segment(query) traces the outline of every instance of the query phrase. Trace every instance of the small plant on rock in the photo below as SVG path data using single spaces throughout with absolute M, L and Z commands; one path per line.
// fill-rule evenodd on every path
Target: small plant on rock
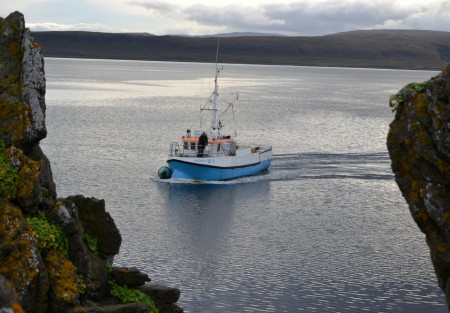
M 393 112 L 395 112 L 401 104 L 402 105 L 405 101 L 405 93 L 404 88 L 397 93 L 398 94 L 392 95 L 390 97 L 390 102 L 389 104 Z M 427 83 L 411 83 L 407 86 L 410 90 L 414 90 L 419 93 L 425 93 L 428 86 L 428 84 Z
M 398 107 L 404 103 L 404 94 L 403 90 L 400 90 L 397 94 L 393 95 L 390 96 L 390 104 L 389 104 L 392 110 L 392 112 L 395 112 L 398 108 Z
M 160 311 L 156 307 L 155 303 L 148 295 L 141 291 L 136 289 L 131 289 L 125 286 L 121 286 L 112 280 L 110 280 L 109 283 L 111 290 L 111 295 L 117 298 L 124 303 L 142 302 L 148 305 L 151 313 L 157 313 Z
M 86 284 L 84 282 L 83 276 L 80 274 L 77 275 L 77 279 L 79 290 L 79 292 L 80 294 L 84 294 L 86 291 Z
M 84 233 L 82 238 L 86 243 L 88 247 L 91 252 L 98 256 L 99 252 L 98 253 L 97 242 L 97 238 L 88 234 L 89 233 Z
M 113 267 L 111 263 L 110 262 L 106 262 L 106 270 L 109 276 L 110 276 L 113 270 Z
M 422 93 L 426 91 L 427 87 L 427 83 L 412 83 L 408 85 L 409 88 L 414 90 L 420 93 Z
M 67 237 L 60 227 L 48 221 L 45 216 L 44 212 L 39 211 L 37 216 L 32 217 L 30 216 L 26 217 L 27 222 L 31 227 L 33 231 L 37 234 L 38 240 L 38 247 L 44 251 L 49 251 L 50 249 L 54 249 L 64 256 L 68 258 L 68 248 L 69 246 Z

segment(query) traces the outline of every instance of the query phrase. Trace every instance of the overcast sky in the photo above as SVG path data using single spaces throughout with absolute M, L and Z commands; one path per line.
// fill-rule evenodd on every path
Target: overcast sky
M 5 17 L 10 13 L 17 10 L 24 14 L 27 26 L 33 31 L 52 30 L 80 30 L 110 32 L 146 32 L 158 35 L 173 34 L 200 35 L 233 32 L 250 32 L 273 33 L 288 35 L 313 36 L 360 29 L 414 29 L 450 31 L 450 0 L 271 0 L 98 0 L 1 0 L 0 16 Z

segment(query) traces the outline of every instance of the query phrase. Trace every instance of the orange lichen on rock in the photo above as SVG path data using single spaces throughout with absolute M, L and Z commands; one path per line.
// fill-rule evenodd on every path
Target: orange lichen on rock
M 0 133 L 6 134 L 6 136 L 11 137 L 11 143 L 20 143 L 26 135 L 27 131 L 32 127 L 31 111 L 28 105 L 21 103 L 9 104 L 11 103 L 2 103 L 0 100 L 0 120 L 2 120 L 2 123 L 0 123 Z
M 412 96 L 411 101 L 414 105 L 414 109 L 416 114 L 420 117 L 423 117 L 428 115 L 428 101 L 427 97 L 425 93 L 416 93 Z
M 19 74 L 8 73 L 8 74 L 4 79 L 0 78 L 0 86 L 2 90 L 2 93 L 11 97 L 16 101 L 13 102 L 19 102 L 21 96 L 22 88 L 22 83 L 21 78 Z
M 25 313 L 25 312 L 21 305 L 15 301 L 10 304 L 12 308 L 14 313 Z
M 5 200 L 0 199 L 0 241 L 3 246 L 0 255 L 0 273 L 4 275 L 13 285 L 20 297 L 29 287 L 38 274 L 38 268 L 39 258 L 37 244 L 37 240 L 30 228 L 27 227 L 24 219 L 21 210 L 17 207 Z
M 76 269 L 72 262 L 54 250 L 50 250 L 45 261 L 47 267 L 50 285 L 50 290 L 54 299 L 58 301 L 58 302 L 75 305 L 78 301 L 79 293 Z
M 20 42 L 15 41 L 11 42 L 9 46 L 10 56 L 13 58 L 22 58 L 23 51 L 21 42 Z
M 447 213 L 444 213 L 443 217 L 443 221 L 448 228 L 450 229 L 450 212 L 445 212 Z
M 1 242 L 6 242 L 13 241 L 20 235 L 23 226 L 25 222 L 21 211 L 18 207 L 7 201 L 0 198 L 0 236 Z
M 22 165 L 19 171 L 19 182 L 18 197 L 25 197 L 29 195 L 37 185 L 39 176 L 39 171 L 43 161 L 33 161 L 29 158 L 28 162 Z
M 34 49 L 39 49 L 40 51 L 41 47 L 37 41 L 36 41 L 33 37 L 31 42 Z
M 390 125 L 387 144 L 396 181 L 405 199 L 409 205 L 410 212 L 415 221 L 425 235 L 431 257 L 440 286 L 447 294 L 447 298 L 450 310 L 450 208 L 448 204 L 450 200 L 450 152 L 449 130 L 450 112 L 449 106 L 450 92 L 450 65 L 439 74 L 423 84 L 411 84 L 401 90 L 403 101 L 399 102 L 396 111 L 395 119 Z
M 26 207 L 34 207 L 38 205 L 38 203 L 42 201 L 42 188 L 39 183 L 40 171 L 43 161 L 34 161 L 25 155 L 22 150 L 14 147 L 9 147 L 5 151 L 11 162 L 16 168 L 18 171 L 19 180 L 17 192 L 17 199 L 20 204 Z
M 440 159 L 442 160 L 437 160 L 437 165 L 441 173 L 445 173 L 450 172 L 450 163 L 448 161 L 444 160 Z
M 439 244 L 436 248 L 436 252 L 439 253 L 445 253 L 450 251 L 450 243 L 441 243 L 443 244 Z

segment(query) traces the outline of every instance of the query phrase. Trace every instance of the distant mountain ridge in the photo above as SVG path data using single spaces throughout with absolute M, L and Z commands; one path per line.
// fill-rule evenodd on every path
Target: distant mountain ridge
M 222 36 L 220 40 L 220 62 L 225 63 L 272 64 L 283 65 L 330 66 L 404 69 L 443 69 L 450 61 L 450 32 L 409 30 L 360 30 L 315 37 L 294 37 L 265 35 L 261 36 L 249 35 Z M 194 62 L 214 62 L 217 45 L 217 37 L 193 37 L 173 35 L 159 36 L 146 33 L 107 33 L 72 31 L 33 32 L 33 36 L 42 47 L 43 55 L 50 57 L 61 57 L 140 60 Z
M 216 34 L 204 35 L 192 36 L 195 37 L 216 37 L 214 38 L 223 37 L 249 37 L 247 36 L 256 37 L 265 37 L 269 36 L 284 37 L 288 37 L 286 36 L 281 34 L 273 33 L 268 33 L 248 32 L 232 32 L 230 33 L 222 33 Z

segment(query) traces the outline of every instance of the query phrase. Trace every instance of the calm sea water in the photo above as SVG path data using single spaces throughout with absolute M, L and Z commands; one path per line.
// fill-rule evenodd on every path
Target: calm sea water
M 149 274 L 153 282 L 175 286 L 183 290 L 179 303 L 188 312 L 446 312 L 443 292 L 438 288 L 423 234 L 414 223 L 393 178 L 385 143 L 388 126 L 393 117 L 388 105 L 389 96 L 409 82 L 421 82 L 436 74 L 435 72 L 249 65 L 225 65 L 219 82 L 222 97 L 231 99 L 239 92 L 239 102 L 234 106 L 239 142 L 273 144 L 274 159 L 270 170 L 262 175 L 224 183 L 190 184 L 162 181 L 157 178 L 157 169 L 164 164 L 170 142 L 178 140 L 188 127 L 196 127 L 199 107 L 203 104 L 213 85 L 214 64 L 60 59 L 47 58 L 46 63 L 48 136 L 41 144 L 51 162 L 59 196 L 79 194 L 105 199 L 108 209 L 121 231 L 123 244 L 114 264 L 125 266 L 136 266 Z

